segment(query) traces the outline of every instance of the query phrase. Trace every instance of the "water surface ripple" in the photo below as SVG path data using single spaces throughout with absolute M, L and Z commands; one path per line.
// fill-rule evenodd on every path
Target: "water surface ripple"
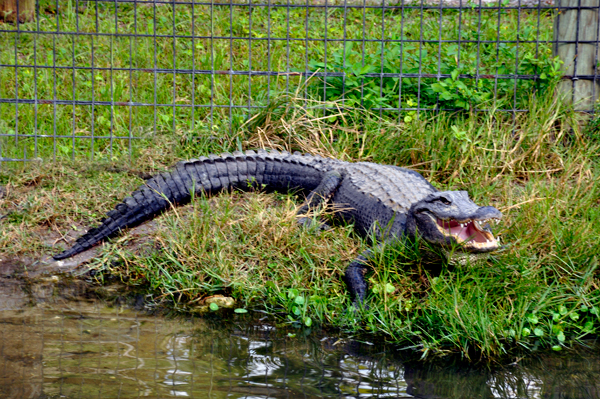
M 314 332 L 305 336 L 299 329 L 295 337 L 269 326 L 252 324 L 240 319 L 226 322 L 200 318 L 188 319 L 155 317 L 123 308 L 110 308 L 95 302 L 78 301 L 54 305 L 39 305 L 16 310 L 0 310 L 0 398 L 292 398 L 600 398 L 600 357 L 597 349 L 540 356 L 491 372 L 434 366 L 408 365 L 383 347 Z

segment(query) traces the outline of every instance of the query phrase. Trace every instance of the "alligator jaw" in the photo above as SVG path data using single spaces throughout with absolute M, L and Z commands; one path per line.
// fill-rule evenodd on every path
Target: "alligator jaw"
M 490 230 L 482 226 L 492 220 L 499 220 L 495 218 L 489 219 L 474 219 L 460 220 L 452 219 L 444 220 L 428 214 L 435 222 L 436 226 L 440 233 L 455 240 L 455 242 L 463 246 L 464 249 L 475 252 L 486 252 L 496 250 L 500 246 L 497 239 L 493 235 Z

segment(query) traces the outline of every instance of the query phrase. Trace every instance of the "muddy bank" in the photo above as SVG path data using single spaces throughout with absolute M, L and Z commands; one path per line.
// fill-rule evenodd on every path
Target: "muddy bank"
M 50 253 L 36 258 L 27 256 L 12 257 L 0 254 L 0 290 L 3 285 L 10 286 L 24 284 L 37 284 L 47 282 L 56 282 L 66 280 L 72 281 L 85 276 L 90 270 L 89 263 L 100 255 L 103 243 L 72 257 L 59 261 L 55 261 Z M 126 236 L 129 250 L 135 251 L 150 240 L 149 234 L 155 230 L 157 226 L 155 221 L 150 221 L 130 230 Z M 69 230 L 61 239 L 65 243 L 63 247 L 70 247 L 78 237 L 82 234 L 83 228 Z M 43 237 L 43 241 L 50 245 L 55 246 L 57 241 L 56 234 L 50 231 L 40 233 Z M 54 252 L 59 253 L 59 246 Z
M 103 286 L 94 283 L 90 273 L 89 262 L 97 256 L 102 247 L 100 245 L 64 261 L 54 261 L 49 254 L 38 259 L 24 257 L 18 258 L 0 258 L 0 311 L 20 309 L 46 303 L 61 303 L 67 301 L 93 301 L 98 299 L 119 300 L 119 296 L 125 295 L 127 291 L 125 285 L 116 282 Z M 145 234 L 140 238 L 145 239 Z

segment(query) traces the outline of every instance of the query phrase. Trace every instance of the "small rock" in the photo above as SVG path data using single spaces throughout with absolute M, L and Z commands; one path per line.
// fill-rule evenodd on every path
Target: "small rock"
M 235 300 L 230 297 L 226 297 L 222 295 L 214 295 L 204 299 L 199 305 L 193 308 L 189 309 L 189 312 L 199 314 L 208 313 L 210 310 L 210 304 L 215 303 L 221 308 L 233 308 L 235 305 Z
M 204 301 L 203 301 L 205 305 L 211 305 L 209 304 L 213 303 L 217 304 L 220 307 L 227 308 L 231 308 L 235 305 L 235 301 L 234 299 L 230 297 L 226 297 L 222 295 L 215 295 L 205 298 Z

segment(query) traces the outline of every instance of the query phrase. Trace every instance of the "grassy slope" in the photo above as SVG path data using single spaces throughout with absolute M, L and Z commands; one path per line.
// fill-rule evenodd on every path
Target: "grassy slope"
M 253 202 L 233 210 L 232 215 L 208 212 L 209 206 L 202 200 L 197 204 L 209 217 L 211 230 L 196 230 L 186 222 L 162 232 L 165 255 L 150 258 L 165 266 L 175 264 L 174 274 L 184 265 L 189 271 L 210 270 L 216 273 L 199 279 L 251 306 L 257 304 L 288 313 L 290 319 L 300 322 L 317 319 L 346 329 L 382 332 L 395 341 L 413 343 L 425 353 L 459 353 L 470 358 L 498 359 L 520 347 L 531 348 L 552 346 L 556 350 L 599 328 L 600 291 L 597 271 L 600 189 L 598 185 L 598 143 L 570 130 L 571 115 L 549 96 L 532 102 L 530 114 L 517 116 L 514 122 L 506 115 L 489 115 L 481 119 L 439 115 L 428 120 L 409 125 L 384 122 L 366 115 L 359 126 L 347 120 L 339 124 L 320 123 L 301 111 L 284 112 L 283 119 L 257 126 L 249 126 L 249 142 L 263 141 L 290 149 L 309 150 L 342 158 L 416 166 L 442 189 L 468 189 L 477 203 L 494 205 L 504 212 L 505 218 L 497 230 L 507 249 L 484 261 L 470 265 L 457 265 L 434 272 L 422 257 L 419 248 L 393 248 L 384 250 L 375 262 L 368 308 L 357 313 L 347 312 L 349 304 L 340 276 L 340 261 L 348 260 L 362 249 L 347 243 L 348 229 L 341 226 L 334 234 L 313 239 L 321 248 L 307 245 L 305 232 L 295 230 L 288 216 L 292 210 L 285 208 L 288 224 L 270 221 L 287 237 L 285 246 L 250 227 L 263 222 L 264 209 Z M 211 244 L 214 238 L 236 242 L 250 240 L 253 251 L 235 250 L 231 253 Z M 205 289 L 191 289 L 183 295 L 190 299 L 207 294 Z M 148 264 L 146 258 L 134 258 L 131 262 L 143 269 Z M 229 259 L 233 268 L 221 270 L 222 258 Z M 190 237 L 199 237 L 202 245 L 186 245 Z M 336 240 L 334 254 L 322 240 Z M 242 277 L 236 282 L 232 270 L 242 270 Z M 242 224 L 224 232 L 219 226 Z
M 597 267 L 599 230 L 598 141 L 567 128 L 574 122 L 558 101 L 548 97 L 531 102 L 532 112 L 512 117 L 500 114 L 481 117 L 478 121 L 458 115 L 441 115 L 409 124 L 391 122 L 363 113 L 345 121 L 341 114 L 333 121 L 313 117 L 311 109 L 294 108 L 292 99 L 249 122 L 237 136 L 244 147 L 257 147 L 257 143 L 349 159 L 415 166 L 441 189 L 467 189 L 477 203 L 494 205 L 504 212 L 504 221 L 495 228 L 507 248 L 475 264 L 432 267 L 419 246 L 385 248 L 375 257 L 367 309 L 349 313 L 349 298 L 340 278 L 347 263 L 370 244 L 353 236 L 350 226 L 339 226 L 320 234 L 296 228 L 294 214 L 297 204 L 291 196 L 256 193 L 225 195 L 213 199 L 197 198 L 192 207 L 177 209 L 159 219 L 160 230 L 153 234 L 151 249 L 130 254 L 126 238 L 104 248 L 104 256 L 96 262 L 98 266 L 110 265 L 115 256 L 123 261 L 109 270 L 133 284 L 149 288 L 157 300 L 169 299 L 182 309 L 192 309 L 207 296 L 219 293 L 234 297 L 240 307 L 269 310 L 291 323 L 308 324 L 319 322 L 352 331 L 371 331 L 422 351 L 424 355 L 458 353 L 473 360 L 510 358 L 519 348 L 564 347 L 600 328 L 600 295 Z M 20 234 L 12 255 L 50 252 L 49 246 L 31 244 L 51 227 L 64 233 L 74 223 L 87 224 L 137 185 L 136 177 L 73 165 L 63 165 L 51 170 L 30 170 L 24 175 L 4 174 L 1 180 L 14 190 L 8 201 L 23 205 L 3 221 L 4 248 Z M 175 146 L 171 136 L 162 136 L 163 148 L 178 149 L 164 160 L 210 151 L 206 144 Z M 78 187 L 91 187 L 85 194 L 78 193 Z M 26 200 L 16 194 L 30 190 Z M 32 189 L 32 180 L 45 182 Z M 54 206 L 31 206 L 37 202 Z

